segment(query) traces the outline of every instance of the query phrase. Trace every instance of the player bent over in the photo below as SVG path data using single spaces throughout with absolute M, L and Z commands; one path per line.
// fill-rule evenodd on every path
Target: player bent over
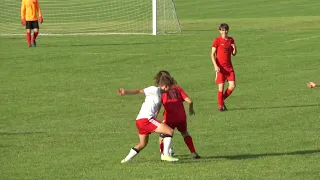
M 178 130 L 181 134 L 184 139 L 184 141 L 191 153 L 192 157 L 197 159 L 200 158 L 195 149 L 194 146 L 192 138 L 188 132 L 187 129 L 187 125 L 186 114 L 185 109 L 183 103 L 185 100 L 189 105 L 189 112 L 190 116 L 195 114 L 193 107 L 193 103 L 192 101 L 180 86 L 176 86 L 177 82 L 174 81 L 175 85 L 173 85 L 171 89 L 170 89 L 166 92 L 162 94 L 162 103 L 164 107 L 164 120 L 163 122 L 173 129 L 177 128 Z M 160 80 L 162 76 L 169 76 L 173 78 L 168 71 L 160 71 L 155 78 L 157 84 Z M 160 149 L 161 154 L 163 154 L 163 140 L 164 136 L 161 134 L 159 139 Z
M 233 38 L 228 36 L 229 28 L 228 24 L 223 23 L 219 27 L 219 31 L 221 35 L 220 37 L 215 38 L 212 45 L 211 58 L 216 74 L 216 82 L 218 85 L 217 102 L 218 100 L 218 109 L 221 111 L 226 111 L 227 109 L 224 102 L 228 96 L 232 93 L 236 86 L 234 69 L 231 60 L 231 53 L 234 57 L 237 53 L 237 49 Z M 225 92 L 224 91 L 224 84 L 227 80 L 229 85 Z
M 320 87 L 320 83 L 310 82 L 308 82 L 307 85 L 309 88 Z
M 39 31 L 39 26 L 38 22 L 39 20 L 41 24 L 43 21 L 42 15 L 40 7 L 38 0 L 22 0 L 21 7 L 21 22 L 23 26 L 26 26 L 26 37 L 28 44 L 29 47 L 32 47 L 32 44 L 35 48 L 36 46 L 36 39 L 38 35 Z M 31 40 L 31 32 L 33 29 L 33 35 Z
M 164 134 L 164 153 L 161 157 L 161 160 L 168 161 L 178 161 L 178 159 L 174 158 L 169 155 L 169 148 L 171 145 L 171 143 L 174 130 L 168 126 L 160 121 L 155 119 L 157 113 L 161 104 L 161 94 L 169 90 L 173 84 L 173 79 L 168 76 L 161 77 L 157 87 L 155 86 L 151 86 L 144 89 L 130 90 L 126 90 L 122 88 L 118 89 L 118 94 L 122 95 L 139 94 L 145 94 L 145 100 L 141 107 L 141 109 L 136 119 L 136 126 L 138 130 L 140 142 L 136 146 L 132 148 L 128 154 L 120 163 L 125 163 L 133 159 L 141 150 L 147 146 L 149 138 L 149 134 L 153 132 Z

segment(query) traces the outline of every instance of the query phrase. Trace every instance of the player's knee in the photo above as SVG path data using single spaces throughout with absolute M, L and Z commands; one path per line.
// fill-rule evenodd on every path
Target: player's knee
M 168 134 L 162 134 L 162 138 L 171 137 L 174 135 L 172 134 L 173 135 Z
M 159 136 L 162 138 L 165 138 L 166 137 L 165 134 L 161 133 Z
M 236 88 L 236 84 L 230 84 L 228 88 L 232 90 L 234 90 Z
M 190 136 L 188 132 L 186 130 L 185 132 L 181 132 L 181 134 L 183 137 L 184 138 L 188 136 Z

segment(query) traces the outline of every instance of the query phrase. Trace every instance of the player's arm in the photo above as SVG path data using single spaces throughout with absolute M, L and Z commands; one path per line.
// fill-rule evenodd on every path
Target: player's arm
M 235 43 L 233 39 L 232 40 L 231 44 L 232 48 L 232 52 L 231 52 L 234 57 L 237 53 L 237 48 Z
M 42 13 L 40 8 L 39 1 L 37 1 L 36 5 L 36 9 L 38 14 L 40 24 L 41 23 L 43 23 Z
M 214 66 L 215 71 L 218 72 L 220 71 L 220 68 L 218 66 L 216 61 L 217 57 L 217 51 L 216 47 L 212 47 L 211 55 L 211 59 Z
M 237 53 L 237 48 L 235 44 L 231 44 L 232 48 L 232 51 L 231 53 L 234 57 Z
M 195 113 L 193 107 L 193 102 L 191 98 L 187 97 L 183 99 L 188 103 L 189 107 L 189 114 L 191 115 L 195 115 Z
M 131 95 L 140 94 L 144 94 L 144 89 L 138 89 L 130 90 L 126 90 L 122 88 L 119 88 L 117 92 L 119 95 Z
M 319 87 L 320 87 L 320 84 L 318 83 L 312 82 L 308 82 L 307 86 L 310 88 Z
M 21 21 L 22 25 L 25 25 L 26 23 L 26 8 L 24 0 L 22 0 L 21 5 Z

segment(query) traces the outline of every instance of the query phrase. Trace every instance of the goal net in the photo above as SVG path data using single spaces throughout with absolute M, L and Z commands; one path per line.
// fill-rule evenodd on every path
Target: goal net
M 100 34 L 154 34 L 179 33 L 181 30 L 179 21 L 177 17 L 176 11 L 173 0 L 88 0 L 84 1 L 76 0 L 39 0 L 40 7 L 42 11 L 44 22 L 40 27 L 41 34 L 55 35 Z M 21 26 L 20 15 L 21 0 L 3 0 L 2 5 L 2 13 L 0 14 L 0 18 L 7 21 L 0 28 L 0 34 L 5 35 L 24 34 L 25 32 L 24 27 Z

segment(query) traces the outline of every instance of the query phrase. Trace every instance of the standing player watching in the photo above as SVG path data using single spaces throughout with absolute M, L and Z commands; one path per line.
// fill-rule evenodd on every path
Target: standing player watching
M 218 107 L 220 111 L 226 111 L 227 109 L 224 102 L 227 97 L 231 94 L 236 86 L 235 79 L 235 75 L 233 67 L 231 60 L 231 53 L 234 57 L 237 53 L 237 49 L 233 38 L 228 36 L 229 28 L 228 24 L 223 23 L 219 27 L 219 31 L 221 35 L 221 36 L 214 39 L 212 46 L 211 58 L 214 66 L 214 69 L 216 73 L 216 83 L 218 84 L 218 88 L 217 99 L 219 107 Z M 224 84 L 227 79 L 229 85 L 227 89 L 223 93 L 224 89 Z
M 173 79 L 175 84 L 173 85 L 171 89 L 166 92 L 162 94 L 162 103 L 164 107 L 164 120 L 163 122 L 173 129 L 177 128 L 178 130 L 181 134 L 184 139 L 184 141 L 191 153 L 192 157 L 197 159 L 201 157 L 196 153 L 194 146 L 192 137 L 190 135 L 187 130 L 187 125 L 186 114 L 185 109 L 183 103 L 185 101 L 188 103 L 189 107 L 189 112 L 190 116 L 195 114 L 193 107 L 193 102 L 184 91 L 181 87 L 177 86 L 176 87 L 176 82 L 173 77 L 171 77 L 169 72 L 167 71 L 161 71 L 156 75 L 155 80 L 157 85 L 162 77 L 163 76 L 169 76 Z M 163 153 L 163 138 L 164 138 L 163 134 L 160 134 L 159 142 L 160 146 L 160 151 L 162 155 Z
M 141 150 L 147 146 L 149 138 L 149 134 L 153 132 L 164 134 L 164 153 L 161 157 L 161 160 L 166 161 L 178 161 L 178 159 L 174 158 L 169 155 L 169 149 L 171 145 L 173 133 L 175 131 L 168 126 L 160 121 L 155 119 L 156 118 L 156 114 L 159 110 L 161 103 L 161 94 L 169 90 L 173 84 L 173 79 L 168 76 L 164 76 L 159 79 L 158 87 L 154 86 L 151 86 L 144 89 L 130 90 L 126 90 L 122 88 L 118 89 L 118 94 L 120 95 L 145 94 L 145 100 L 138 115 L 136 119 L 136 126 L 138 130 L 140 142 L 136 146 L 131 149 L 129 153 L 120 163 L 125 163 L 133 159 Z
M 42 25 L 43 20 L 41 11 L 38 0 L 22 0 L 21 7 L 21 22 L 23 26 L 26 26 L 26 37 L 28 44 L 29 47 L 33 47 L 32 46 L 36 47 L 36 39 L 38 35 L 39 31 L 39 28 L 38 19 Z M 32 42 L 31 41 L 31 31 L 33 28 L 33 33 Z
M 318 83 L 312 82 L 308 82 L 307 85 L 309 88 L 320 87 L 320 84 Z

